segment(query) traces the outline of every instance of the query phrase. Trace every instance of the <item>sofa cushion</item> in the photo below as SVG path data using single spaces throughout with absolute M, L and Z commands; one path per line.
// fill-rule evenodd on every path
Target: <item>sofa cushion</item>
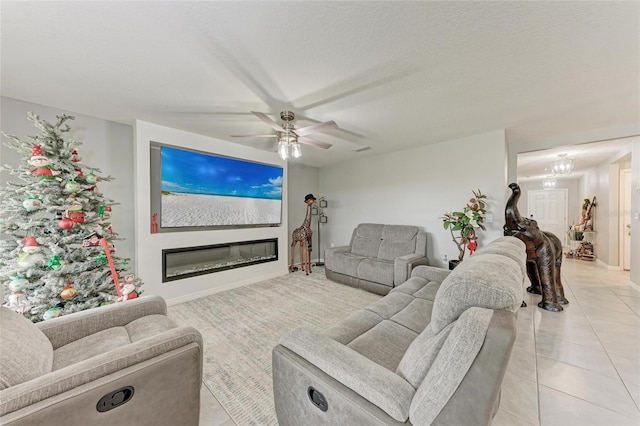
M 365 259 L 365 257 L 348 253 L 337 253 L 332 256 L 331 263 L 331 267 L 333 271 L 337 271 L 342 274 L 354 277 L 357 277 L 359 264 Z
M 379 247 L 379 250 L 376 256 L 380 259 L 388 260 L 392 261 L 399 257 L 415 253 L 416 245 L 416 236 L 419 230 L 416 226 L 396 225 L 385 225 L 381 236 L 382 240 Z
M 419 388 L 431 366 L 432 365 L 454 326 L 456 322 L 450 324 L 442 330 L 438 334 L 434 334 L 431 327 L 427 326 L 425 330 L 413 341 L 405 353 L 397 368 L 396 373 L 409 382 L 415 389 Z
M 130 339 L 125 327 L 113 327 L 90 335 L 72 342 L 59 348 L 54 351 L 54 355 L 53 370 L 57 370 L 104 353 L 127 345 L 131 343 Z
M 351 253 L 357 255 L 367 257 L 377 257 L 382 237 L 382 232 L 385 225 L 379 224 L 363 223 L 358 225 L 353 234 L 351 244 Z
M 481 248 L 474 255 L 481 255 L 490 253 L 503 255 L 515 260 L 520 264 L 523 275 L 526 275 L 526 262 L 522 262 L 522 259 L 526 259 L 526 246 L 522 241 L 514 237 L 506 236 L 497 239 L 493 241 L 488 245 Z
M 350 343 L 347 346 L 376 363 L 394 372 L 411 342 L 417 337 L 416 333 L 392 321 L 384 320 L 370 330 L 358 337 Z
M 353 313 L 343 320 L 331 327 L 325 330 L 323 334 L 332 339 L 344 345 L 346 345 L 377 325 L 383 320 L 378 314 L 368 310 L 364 309 Z
M 71 364 L 79 362 L 143 339 L 149 337 L 159 334 L 176 327 L 175 323 L 165 315 L 155 314 L 157 315 L 148 315 L 137 319 L 122 327 L 113 327 L 90 335 L 72 342 L 57 349 L 54 352 L 53 370 L 59 369 Z
M 487 253 L 479 255 L 475 255 L 460 263 L 442 283 L 436 295 L 432 315 L 431 324 L 436 334 L 450 323 L 458 319 L 460 315 L 470 307 L 481 307 L 489 309 L 516 311 L 521 304 L 523 293 L 524 276 L 519 262 L 500 254 Z
M 492 310 L 474 307 L 465 311 L 454 324 L 447 338 L 417 391 L 410 408 L 410 417 L 412 424 L 419 425 L 431 424 L 450 399 L 466 375 L 484 343 L 493 314 Z
M 42 332 L 33 323 L 23 316 L 5 307 L 0 307 L 0 390 L 25 382 L 50 372 L 53 364 L 53 348 L 50 342 Z M 25 345 L 26 340 L 29 344 Z
M 381 260 L 369 258 L 365 258 L 358 264 L 356 276 L 360 279 L 378 283 L 393 287 L 394 281 L 394 263 L 391 261 Z

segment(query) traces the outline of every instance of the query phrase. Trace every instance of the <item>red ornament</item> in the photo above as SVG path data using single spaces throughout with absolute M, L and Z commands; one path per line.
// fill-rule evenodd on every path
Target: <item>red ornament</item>
M 75 225 L 74 221 L 70 219 L 67 217 L 65 217 L 58 222 L 58 225 L 61 229 L 66 230 L 73 228 L 74 224 Z
M 84 212 L 80 211 L 71 211 L 73 212 L 69 212 L 68 217 L 70 219 L 75 223 L 80 224 L 84 223 L 85 221 L 86 214 Z

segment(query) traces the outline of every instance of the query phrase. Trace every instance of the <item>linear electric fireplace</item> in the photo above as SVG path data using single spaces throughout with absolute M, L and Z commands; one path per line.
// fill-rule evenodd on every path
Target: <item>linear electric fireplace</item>
M 278 241 L 276 237 L 272 239 L 246 241 L 212 245 L 166 249 L 162 250 L 162 283 L 205 274 L 278 260 Z

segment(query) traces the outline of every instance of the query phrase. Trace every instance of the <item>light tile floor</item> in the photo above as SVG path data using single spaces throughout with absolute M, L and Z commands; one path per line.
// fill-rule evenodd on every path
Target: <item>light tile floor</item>
M 526 294 L 527 307 L 518 311 L 518 334 L 503 385 L 500 409 L 493 421 L 493 426 L 587 426 L 596 425 L 609 426 L 640 425 L 640 298 L 640 287 L 630 284 L 628 272 L 606 270 L 595 263 L 565 258 L 562 268 L 562 278 L 566 296 L 570 302 L 561 313 L 547 312 L 537 307 L 540 296 Z M 233 422 L 206 386 L 202 384 L 200 425 L 233 426 Z
M 630 283 L 628 272 L 606 270 L 595 263 L 565 258 L 562 268 L 562 278 L 566 296 L 570 302 L 561 313 L 547 312 L 537 307 L 540 296 L 526 294 L 527 307 L 518 311 L 518 335 L 503 385 L 500 409 L 493 421 L 493 426 L 520 425 L 529 426 L 574 425 L 578 426 L 596 425 L 611 426 L 640 424 L 640 288 Z

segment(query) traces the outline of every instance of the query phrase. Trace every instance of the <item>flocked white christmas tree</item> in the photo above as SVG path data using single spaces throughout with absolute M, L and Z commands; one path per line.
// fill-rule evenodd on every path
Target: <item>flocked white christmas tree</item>
M 100 170 L 84 166 L 78 153 L 80 142 L 64 137 L 70 129 L 66 122 L 75 118 L 67 115 L 58 116 L 54 125 L 29 112 L 28 118 L 41 133 L 24 139 L 1 132 L 7 138 L 6 145 L 22 154 L 23 158 L 19 166 L 4 165 L 3 169 L 19 179 L 12 178 L 0 191 L 0 282 L 4 287 L 5 297 L 4 304 L 36 322 L 105 304 L 137 297 L 141 283 L 135 276 L 126 272 L 128 260 L 116 255 L 113 241 L 118 239 L 110 224 L 111 208 L 116 202 L 103 196 L 97 185 L 110 180 L 112 176 L 99 176 Z

